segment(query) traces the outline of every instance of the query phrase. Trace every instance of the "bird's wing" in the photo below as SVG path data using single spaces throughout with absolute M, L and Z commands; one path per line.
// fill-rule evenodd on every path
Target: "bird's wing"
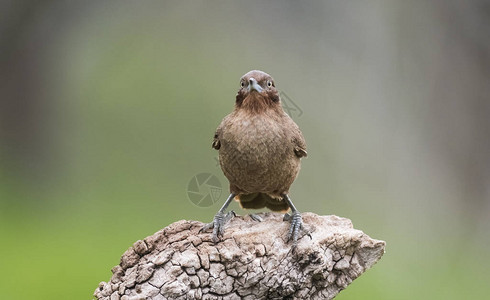
M 222 133 L 225 127 L 229 126 L 229 121 L 231 117 L 232 114 L 228 114 L 230 115 L 225 116 L 220 124 L 216 130 L 214 136 L 212 144 L 212 148 L 219 150 L 221 146 L 221 143 L 220 138 L 222 137 Z
M 219 134 L 221 127 L 220 125 L 216 131 L 214 136 L 212 144 L 212 148 L 217 149 L 215 150 L 219 150 L 221 146 L 221 144 L 219 138 Z
M 212 144 L 212 148 L 219 150 L 221 146 L 220 138 L 222 133 L 222 129 L 225 125 L 223 124 L 225 124 L 228 117 L 227 115 L 222 121 L 216 130 L 214 136 Z
M 293 122 L 291 122 L 295 125 L 291 127 L 293 128 L 292 141 L 293 142 L 295 155 L 301 158 L 302 157 L 306 157 L 307 155 L 306 146 L 306 142 L 304 138 L 302 133 L 297 125 Z

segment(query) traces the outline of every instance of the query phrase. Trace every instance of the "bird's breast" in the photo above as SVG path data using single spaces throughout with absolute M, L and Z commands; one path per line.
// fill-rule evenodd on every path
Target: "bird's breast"
M 248 118 L 239 118 L 232 123 L 223 133 L 222 141 L 224 148 L 227 148 L 231 151 L 237 151 L 236 155 L 243 155 L 252 158 L 263 158 L 276 155 L 280 156 L 292 149 L 287 143 L 287 136 L 284 128 L 277 121 L 264 117 L 256 116 Z
M 299 158 L 295 156 L 293 146 L 287 130 L 279 120 L 258 114 L 257 116 L 238 116 L 223 127 L 222 136 L 220 137 L 221 147 L 219 153 L 221 166 L 225 174 L 232 183 L 250 192 L 270 190 L 284 190 L 288 188 L 296 176 L 299 170 Z

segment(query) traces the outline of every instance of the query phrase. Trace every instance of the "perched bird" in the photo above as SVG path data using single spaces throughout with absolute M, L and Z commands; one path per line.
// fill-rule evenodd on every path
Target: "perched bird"
M 212 147 L 219 150 L 219 161 L 222 169 L 230 184 L 230 194 L 225 203 L 215 216 L 213 222 L 203 226 L 203 231 L 213 228 L 213 238 L 215 242 L 223 235 L 225 223 L 234 216 L 234 212 L 224 213 L 232 199 L 237 199 L 243 208 L 251 208 L 258 209 L 266 207 L 273 211 L 281 211 L 286 212 L 291 208 L 291 215 L 285 214 L 285 220 L 291 221 L 288 239 L 296 243 L 299 231 L 302 226 L 302 219 L 300 214 L 293 204 L 288 195 L 290 186 L 298 175 L 300 168 L 300 158 L 307 156 L 305 140 L 298 126 L 284 111 L 281 105 L 281 101 L 273 79 L 269 74 L 256 70 L 252 70 L 244 75 L 240 80 L 240 87 L 236 96 L 235 108 L 232 113 L 224 118 L 215 133 Z M 256 215 L 251 215 L 255 219 L 259 221 Z

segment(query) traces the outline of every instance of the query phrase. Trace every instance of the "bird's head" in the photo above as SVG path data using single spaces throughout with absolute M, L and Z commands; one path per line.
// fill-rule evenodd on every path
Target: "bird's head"
M 252 70 L 241 77 L 240 82 L 240 86 L 236 98 L 236 107 L 241 108 L 248 109 L 255 112 L 265 111 L 269 108 L 275 108 L 280 107 L 280 98 L 273 79 L 269 74 L 258 70 Z

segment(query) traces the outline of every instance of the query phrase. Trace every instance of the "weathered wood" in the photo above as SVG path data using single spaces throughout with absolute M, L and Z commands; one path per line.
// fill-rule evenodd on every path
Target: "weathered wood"
M 311 213 L 302 213 L 307 233 L 303 232 L 295 248 L 285 241 L 290 223 L 282 221 L 282 215 L 273 213 L 262 213 L 263 222 L 256 222 L 248 216 L 237 216 L 227 224 L 223 240 L 216 244 L 211 241 L 211 233 L 198 233 L 203 223 L 195 221 L 179 221 L 142 240 L 138 241 L 123 254 L 120 264 L 112 269 L 113 275 L 109 283 L 101 282 L 93 295 L 98 299 L 119 299 L 123 300 L 136 299 L 331 299 L 355 279 L 377 262 L 384 252 L 386 242 L 372 239 L 361 231 L 354 229 L 350 220 L 334 216 L 321 216 Z

